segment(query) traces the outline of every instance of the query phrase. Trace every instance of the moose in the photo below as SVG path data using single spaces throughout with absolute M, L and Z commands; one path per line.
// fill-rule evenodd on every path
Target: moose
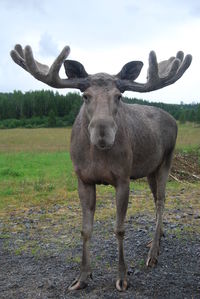
M 147 267 L 156 265 L 159 253 L 160 241 L 163 234 L 163 214 L 165 199 L 165 191 L 177 135 L 177 127 L 175 119 L 164 111 L 158 108 L 134 104 L 127 104 L 122 101 L 122 95 L 123 91 L 147 92 L 160 89 L 174 83 L 181 77 L 191 64 L 192 58 L 190 54 L 185 56 L 182 51 L 177 52 L 176 56 L 158 63 L 155 52 L 151 51 L 149 55 L 149 65 L 146 83 L 134 82 L 140 73 L 144 63 L 140 61 L 132 61 L 124 65 L 120 72 L 116 75 L 110 75 L 106 73 L 88 74 L 82 64 L 76 61 L 67 59 L 71 49 L 66 45 L 50 67 L 35 60 L 30 45 L 23 48 L 19 44 L 10 52 L 12 60 L 37 79 L 55 88 L 71 88 L 78 89 L 82 92 L 83 104 L 72 128 L 70 153 L 78 180 L 78 190 L 82 211 L 82 229 L 81 233 L 83 241 L 81 269 L 77 279 L 69 286 L 69 290 L 78 290 L 87 286 L 91 273 L 89 245 L 92 234 L 93 224 L 96 202 L 96 184 L 111 184 L 116 189 L 116 217 L 115 232 L 118 243 L 118 276 L 116 282 L 117 291 L 125 291 L 128 285 L 127 278 L 127 268 L 125 263 L 123 241 L 125 232 L 124 225 L 129 197 L 129 186 L 130 180 L 146 177 L 154 198 L 156 214 L 155 232 L 151 243 L 146 263 Z M 67 78 L 63 79 L 59 74 L 60 69 L 63 64 Z

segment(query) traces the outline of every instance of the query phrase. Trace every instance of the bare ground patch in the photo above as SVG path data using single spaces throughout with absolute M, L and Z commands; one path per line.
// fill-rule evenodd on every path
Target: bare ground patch
M 179 152 L 174 155 L 174 157 L 173 162 L 171 170 L 171 178 L 180 181 L 185 180 L 183 181 L 191 182 L 200 181 L 200 160 L 199 155 L 197 152 L 196 154 L 192 153 L 183 153 Z
M 114 284 L 117 273 L 117 243 L 113 233 L 114 213 L 108 214 L 100 218 L 96 217 L 91 247 L 91 251 L 93 271 L 93 280 L 89 280 L 89 286 L 85 290 L 69 293 L 67 287 L 78 273 L 81 254 L 80 226 L 79 211 L 72 205 L 55 204 L 45 209 L 30 208 L 22 213 L 12 213 L 1 222 L 0 249 L 0 289 L 1 299 L 19 299 L 24 298 L 28 299 L 47 298 L 59 299 L 68 298 L 136 298 L 140 299 L 151 298 L 200 298 L 200 207 L 199 203 L 200 193 L 199 188 L 195 187 L 191 189 L 168 190 L 164 224 L 166 236 L 161 243 L 161 252 L 157 267 L 150 269 L 145 266 L 148 249 L 146 245 L 151 238 L 155 222 L 152 199 L 147 191 L 132 191 L 130 198 L 129 209 L 126 226 L 125 251 L 129 277 L 129 288 L 125 294 L 118 293 L 115 289 Z M 103 211 L 110 210 L 114 200 L 111 195 L 107 197 L 103 195 L 97 210 L 97 215 L 103 215 Z M 73 225 L 68 225 L 69 218 Z

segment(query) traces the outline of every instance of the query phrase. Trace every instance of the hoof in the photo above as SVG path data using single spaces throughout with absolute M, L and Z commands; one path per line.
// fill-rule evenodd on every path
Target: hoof
M 149 267 L 155 267 L 158 261 L 156 257 L 148 257 L 146 262 L 146 266 Z
M 160 252 L 160 248 L 159 241 L 156 243 L 152 242 L 151 247 L 149 251 L 148 256 L 146 263 L 147 268 L 148 267 L 152 267 L 156 266 L 156 265 L 158 261 L 158 257 Z
M 116 282 L 116 289 L 120 292 L 126 291 L 128 287 L 128 285 L 127 280 L 122 280 L 118 279 Z
M 70 286 L 68 288 L 69 291 L 71 291 L 83 289 L 87 287 L 87 283 L 83 282 L 85 281 L 74 280 Z

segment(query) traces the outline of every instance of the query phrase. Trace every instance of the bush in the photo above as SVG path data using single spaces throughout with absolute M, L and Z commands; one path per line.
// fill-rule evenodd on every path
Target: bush
M 64 123 L 62 119 L 56 119 L 56 127 L 64 127 Z
M 34 127 L 30 124 L 26 124 L 25 127 L 26 128 L 32 128 Z
M 10 119 L 12 120 L 9 120 L 7 124 L 7 128 L 12 129 L 10 128 L 15 128 L 19 126 L 19 120 L 14 119 Z
M 56 125 L 56 118 L 54 110 L 52 110 L 49 112 L 48 123 L 48 127 L 55 127 Z
M 186 120 L 186 115 L 185 111 L 182 111 L 179 117 L 179 120 L 181 124 L 185 124 Z
M 71 119 L 67 119 L 67 117 L 56 117 L 52 115 L 50 116 L 52 117 L 37 117 L 18 119 L 11 119 L 1 120 L 0 123 L 0 129 L 9 129 L 21 127 L 22 128 L 39 128 L 58 127 L 64 127 L 71 126 L 72 122 Z

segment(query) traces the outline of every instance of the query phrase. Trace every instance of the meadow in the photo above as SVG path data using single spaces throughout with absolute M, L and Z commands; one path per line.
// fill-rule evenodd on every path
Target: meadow
M 194 152 L 198 153 L 200 150 L 200 125 L 195 124 L 191 123 L 185 123 L 178 126 L 178 134 L 176 146 L 176 151 L 189 152 Z
M 66 192 L 70 193 L 76 191 L 77 187 L 76 175 L 74 174 L 69 152 L 70 142 L 71 128 L 42 128 L 40 129 L 18 129 L 0 130 L 0 207 L 7 209 L 7 205 L 10 205 L 10 201 L 15 201 L 17 205 L 17 199 L 20 195 L 20 204 L 29 205 L 34 201 L 42 202 L 43 199 L 47 199 L 55 194 L 59 194 L 61 191 L 65 194 Z M 200 146 L 200 127 L 189 124 L 179 125 L 179 131 L 177 140 L 176 151 L 187 152 L 199 152 Z M 113 187 L 101 187 L 99 189 L 105 190 Z M 141 184 L 136 184 L 139 189 Z M 144 187 L 142 182 L 142 188 Z M 27 201 L 27 195 L 29 198 Z

